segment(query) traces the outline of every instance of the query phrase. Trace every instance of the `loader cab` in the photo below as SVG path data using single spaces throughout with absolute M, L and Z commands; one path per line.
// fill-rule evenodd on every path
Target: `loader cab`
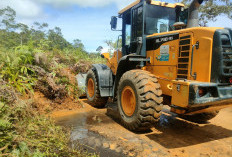
M 146 56 L 146 36 L 153 34 L 172 31 L 174 30 L 186 28 L 188 16 L 188 10 L 184 9 L 184 5 L 179 3 L 175 4 L 166 3 L 157 1 L 152 1 L 148 2 L 143 0 L 137 1 L 125 8 L 119 12 L 119 17 L 122 18 L 122 51 L 123 55 L 135 54 L 139 55 Z

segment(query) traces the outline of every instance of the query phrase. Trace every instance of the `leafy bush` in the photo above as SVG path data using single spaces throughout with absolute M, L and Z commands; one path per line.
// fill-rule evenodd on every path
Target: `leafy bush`
M 26 65 L 35 63 L 34 62 L 34 53 L 28 50 L 28 47 L 24 46 L 21 47 L 17 47 L 14 51 L 5 52 L 1 52 L 0 55 L 1 68 L 0 79 L 2 79 L 9 83 L 10 85 L 14 87 L 20 92 L 25 94 L 25 93 L 30 91 L 31 93 L 33 90 L 33 85 L 34 85 L 36 81 L 36 77 L 34 74 L 33 70 L 32 70 Z

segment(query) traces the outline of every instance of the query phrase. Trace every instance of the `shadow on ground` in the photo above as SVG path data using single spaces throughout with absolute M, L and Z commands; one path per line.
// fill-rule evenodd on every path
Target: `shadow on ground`
M 212 124 L 208 124 L 200 125 L 186 121 L 176 117 L 162 114 L 160 122 L 155 126 L 156 131 L 150 134 L 146 135 L 148 138 L 152 140 L 169 149 L 172 148 L 177 148 L 189 146 L 203 143 L 213 141 L 230 137 L 232 137 L 232 130 L 229 130 L 220 126 L 217 126 Z

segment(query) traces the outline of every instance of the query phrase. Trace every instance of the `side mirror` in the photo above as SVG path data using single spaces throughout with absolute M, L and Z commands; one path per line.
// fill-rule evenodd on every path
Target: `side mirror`
M 117 17 L 116 16 L 112 16 L 111 19 L 111 23 L 110 21 L 111 26 L 111 30 L 116 30 L 117 28 Z

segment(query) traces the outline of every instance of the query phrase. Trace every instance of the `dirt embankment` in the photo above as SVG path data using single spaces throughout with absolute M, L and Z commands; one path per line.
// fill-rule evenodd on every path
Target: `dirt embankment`
M 55 57 L 49 63 L 47 56 L 43 54 L 42 56 L 36 56 L 36 65 L 30 65 L 30 68 L 38 75 L 38 80 L 35 86 L 35 92 L 23 98 L 24 99 L 32 98 L 34 100 L 33 107 L 37 109 L 40 113 L 55 117 L 58 116 L 63 116 L 65 112 L 56 112 L 59 111 L 69 111 L 68 115 L 69 114 L 73 113 L 77 110 L 82 107 L 81 103 L 78 98 L 79 91 L 76 78 L 76 74 L 80 72 L 81 73 L 86 73 L 91 68 L 91 64 L 82 60 L 68 68 L 57 68 L 57 65 L 61 63 L 60 59 Z M 55 71 L 52 70 L 55 69 Z
M 34 93 L 23 97 L 23 99 L 33 99 L 33 107 L 37 110 L 38 110 L 40 114 L 46 114 L 48 115 L 53 112 L 61 110 L 70 110 L 68 111 L 75 110 L 81 108 L 81 106 L 77 98 L 78 95 L 74 95 L 73 90 L 75 89 L 72 87 L 70 88 L 71 92 L 69 94 L 65 88 L 67 87 L 64 85 L 57 85 L 55 79 L 50 76 L 47 73 L 43 72 L 45 73 L 41 74 L 38 82 L 35 89 Z M 66 77 L 70 84 L 71 84 L 76 87 L 75 75 L 68 69 L 61 69 L 63 70 L 61 72 L 62 76 Z M 41 70 L 43 69 L 38 69 Z

